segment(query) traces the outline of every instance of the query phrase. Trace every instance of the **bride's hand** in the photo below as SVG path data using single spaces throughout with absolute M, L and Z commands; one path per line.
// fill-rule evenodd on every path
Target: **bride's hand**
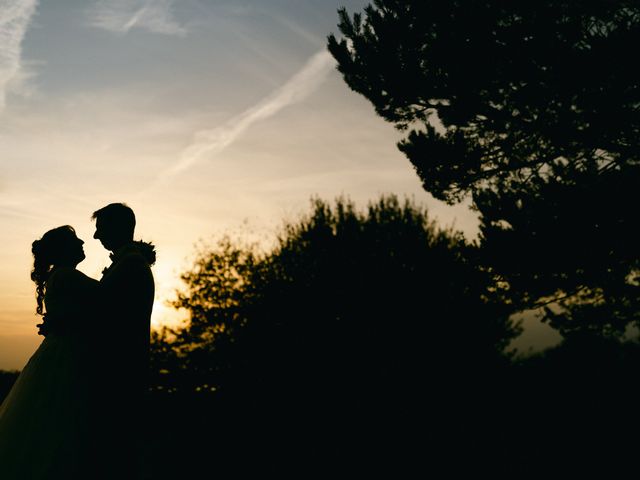
M 35 326 L 38 328 L 38 335 L 47 336 L 52 331 L 55 324 L 55 317 L 53 317 L 49 314 L 45 313 L 43 316 L 43 322 Z
M 43 321 L 44 322 L 36 325 L 36 326 L 38 329 L 38 335 L 46 336 L 48 332 L 48 326 L 47 326 L 45 321 Z M 44 320 L 44 316 L 45 318 L 46 316 L 47 315 L 43 316 L 43 320 Z

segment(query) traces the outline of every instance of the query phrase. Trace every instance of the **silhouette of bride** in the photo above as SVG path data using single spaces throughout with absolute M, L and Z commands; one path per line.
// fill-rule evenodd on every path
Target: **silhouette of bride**
M 23 479 L 92 478 L 86 470 L 89 462 L 88 441 L 90 434 L 89 379 L 93 362 L 84 324 L 95 308 L 99 282 L 78 271 L 76 267 L 85 257 L 82 240 L 77 237 L 71 226 L 61 226 L 47 232 L 32 244 L 34 264 L 31 276 L 36 285 L 37 301 L 37 313 L 41 315 L 46 310 L 49 322 L 45 339 L 29 360 L 0 408 L 0 476 L 3 480 Z

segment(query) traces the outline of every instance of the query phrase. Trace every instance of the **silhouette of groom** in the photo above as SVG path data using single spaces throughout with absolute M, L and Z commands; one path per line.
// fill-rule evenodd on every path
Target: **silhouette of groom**
M 97 411 L 98 452 L 105 467 L 106 477 L 133 478 L 138 467 L 145 417 L 145 399 L 148 388 L 148 379 L 150 336 L 150 324 L 155 288 L 151 266 L 155 261 L 155 251 L 152 244 L 133 240 L 136 221 L 133 209 L 122 203 L 112 203 L 94 212 L 92 216 L 96 229 L 94 235 L 111 254 L 112 265 L 104 269 L 100 282 L 99 329 L 96 336 L 97 350 L 94 355 L 97 360 L 94 391 Z

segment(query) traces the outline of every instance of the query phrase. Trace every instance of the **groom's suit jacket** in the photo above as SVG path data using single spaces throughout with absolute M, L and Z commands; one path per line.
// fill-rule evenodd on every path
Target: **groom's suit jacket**
M 100 283 L 100 302 L 103 308 L 101 315 L 105 329 L 102 337 L 105 341 L 103 354 L 107 356 L 106 360 L 107 376 L 118 384 L 111 383 L 111 388 L 123 389 L 132 396 L 145 391 L 148 379 L 150 324 L 155 288 L 153 275 L 150 266 L 150 260 L 144 249 L 146 245 L 139 242 L 133 242 L 120 249 L 111 256 L 112 264 L 104 270 Z

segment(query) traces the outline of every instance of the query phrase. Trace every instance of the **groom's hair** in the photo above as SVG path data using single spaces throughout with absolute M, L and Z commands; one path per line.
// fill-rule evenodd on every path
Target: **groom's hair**
M 100 219 L 103 223 L 129 232 L 133 235 L 136 223 L 135 215 L 132 209 L 124 203 L 112 203 L 96 211 L 92 215 L 92 220 Z

